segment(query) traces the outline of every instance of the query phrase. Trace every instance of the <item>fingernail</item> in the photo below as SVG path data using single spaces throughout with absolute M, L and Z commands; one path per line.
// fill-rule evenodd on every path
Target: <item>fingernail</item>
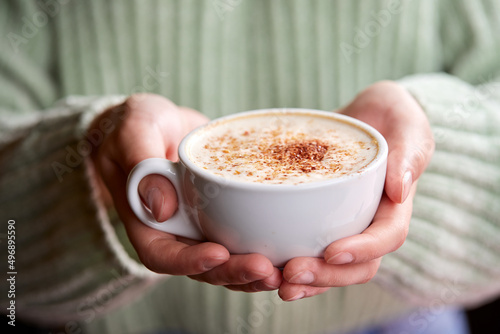
M 406 171 L 404 175 L 402 180 L 401 199 L 401 203 L 403 203 L 406 199 L 410 191 L 410 190 L 412 183 L 412 174 L 410 171 Z
M 268 277 L 269 275 L 268 273 L 255 271 L 247 271 L 249 272 L 245 272 L 242 277 L 244 281 L 251 282 L 264 279 Z
M 255 282 L 255 287 L 257 290 L 264 291 L 270 291 L 275 290 L 280 287 L 278 286 L 273 286 L 264 282 L 265 281 L 259 281 Z
M 213 257 L 211 258 L 207 258 L 203 263 L 203 269 L 207 271 L 212 269 L 220 265 L 226 261 L 222 261 L 226 259 L 227 258 L 222 257 Z
M 294 301 L 299 299 L 303 299 L 301 298 L 305 297 L 305 291 L 304 293 L 303 291 L 299 293 L 291 298 L 290 298 L 285 301 Z
M 328 259 L 327 258 L 327 263 L 332 264 L 338 265 L 351 263 L 354 259 L 353 255 L 347 252 L 340 252 L 333 256 Z
M 146 202 L 148 207 L 151 211 L 156 220 L 158 221 L 162 211 L 164 203 L 164 199 L 163 195 L 159 189 L 155 187 L 148 190 L 147 194 L 147 198 Z
M 289 281 L 289 283 L 296 284 L 310 284 L 314 281 L 315 277 L 313 273 L 307 270 L 305 270 L 293 276 L 292 277 Z

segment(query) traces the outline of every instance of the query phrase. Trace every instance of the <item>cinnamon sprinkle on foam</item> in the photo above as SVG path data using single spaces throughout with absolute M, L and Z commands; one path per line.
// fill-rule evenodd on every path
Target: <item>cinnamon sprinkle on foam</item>
M 337 177 L 357 171 L 367 165 L 375 156 L 377 145 L 370 136 L 363 131 L 348 124 L 333 120 L 306 118 L 306 124 L 301 116 L 288 116 L 283 121 L 270 117 L 268 122 L 259 117 L 254 120 L 246 119 L 240 122 L 234 121 L 222 126 L 214 127 L 213 132 L 207 131 L 198 139 L 205 144 L 199 145 L 192 144 L 191 156 L 195 163 L 219 175 L 245 181 L 279 184 L 283 183 L 296 184 Z M 275 122 L 269 126 L 269 122 Z

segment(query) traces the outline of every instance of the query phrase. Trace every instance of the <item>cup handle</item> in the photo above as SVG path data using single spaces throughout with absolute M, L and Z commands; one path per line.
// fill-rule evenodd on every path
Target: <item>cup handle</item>
M 129 175 L 127 183 L 127 195 L 129 203 L 133 211 L 140 221 L 152 228 L 165 232 L 197 240 L 203 240 L 204 237 L 196 223 L 190 219 L 186 211 L 189 207 L 185 202 L 183 194 L 183 188 L 181 182 L 182 173 L 181 172 L 182 165 L 179 163 L 175 163 L 165 159 L 157 158 L 152 158 L 141 161 L 133 168 Z M 158 174 L 163 176 L 170 180 L 176 190 L 178 201 L 178 208 L 172 217 L 163 222 L 158 222 L 141 201 L 138 191 L 138 186 L 141 180 L 146 176 L 153 174 Z

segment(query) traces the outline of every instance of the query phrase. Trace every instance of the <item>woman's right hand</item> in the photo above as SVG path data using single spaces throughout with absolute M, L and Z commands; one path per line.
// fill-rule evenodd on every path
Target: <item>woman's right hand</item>
M 197 111 L 187 108 L 179 107 L 162 96 L 150 94 L 137 94 L 130 97 L 122 104 L 109 109 L 94 120 L 88 131 L 101 131 L 103 138 L 100 144 L 92 150 L 91 160 L 96 170 L 96 184 L 102 184 L 101 194 L 108 194 L 126 228 L 128 236 L 144 265 L 154 272 L 175 275 L 186 275 L 196 280 L 216 285 L 223 285 L 232 290 L 251 292 L 278 289 L 282 279 L 281 272 L 265 257 L 259 254 L 237 255 L 230 255 L 226 248 L 216 243 L 195 241 L 153 229 L 140 222 L 131 210 L 126 197 L 126 184 L 128 175 L 134 166 L 141 161 L 150 158 L 161 158 L 177 161 L 177 151 L 179 143 L 185 135 L 198 126 L 205 123 L 209 120 Z M 164 221 L 171 217 L 177 208 L 177 198 L 174 188 L 166 178 L 158 175 L 150 175 L 142 180 L 139 186 L 140 196 L 152 212 L 157 221 Z

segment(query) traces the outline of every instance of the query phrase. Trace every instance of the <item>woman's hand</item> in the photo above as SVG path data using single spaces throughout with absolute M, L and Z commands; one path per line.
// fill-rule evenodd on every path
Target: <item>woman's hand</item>
M 129 238 L 144 265 L 154 272 L 176 275 L 187 275 L 194 279 L 216 285 L 223 285 L 231 289 L 251 292 L 277 289 L 281 282 L 281 274 L 265 256 L 256 254 L 244 255 L 230 255 L 226 248 L 218 244 L 209 242 L 199 242 L 152 229 L 139 221 L 129 207 L 125 189 L 128 175 L 132 168 L 142 160 L 150 158 L 164 158 L 174 161 L 178 159 L 177 152 L 178 146 L 183 137 L 194 128 L 208 121 L 203 115 L 191 109 L 179 107 L 163 97 L 150 94 L 131 95 L 123 104 L 107 110 L 94 121 L 90 128 L 90 132 L 105 123 L 113 130 L 105 136 L 102 142 L 93 152 L 91 158 L 97 172 L 97 183 L 105 185 L 102 192 L 104 194 L 108 192 L 125 227 Z M 166 178 L 158 175 L 150 175 L 142 180 L 139 186 L 139 194 L 158 221 L 164 221 L 173 215 L 177 207 L 177 198 L 174 188 Z
M 361 120 L 373 126 L 386 138 L 389 148 L 388 163 L 384 194 L 376 214 L 370 226 L 361 234 L 345 238 L 332 243 L 326 248 L 324 258 L 295 258 L 288 262 L 283 271 L 284 280 L 279 290 L 282 299 L 289 301 L 320 294 L 333 287 L 365 283 L 372 279 L 378 270 L 382 256 L 398 249 L 404 242 L 408 232 L 412 209 L 412 204 L 418 178 L 428 165 L 434 150 L 434 140 L 427 118 L 420 106 L 404 88 L 394 82 L 384 81 L 372 85 L 362 92 L 347 106 L 339 111 L 345 114 Z

